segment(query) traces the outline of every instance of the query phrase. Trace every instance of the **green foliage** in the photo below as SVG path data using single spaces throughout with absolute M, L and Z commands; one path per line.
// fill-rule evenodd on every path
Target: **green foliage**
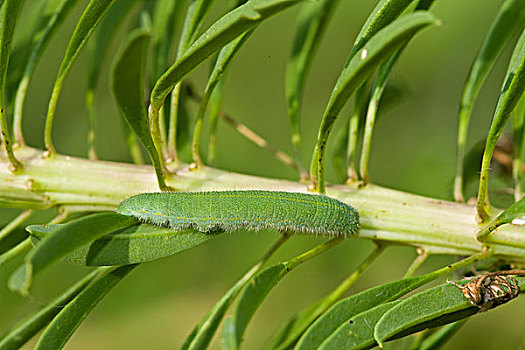
M 502 88 L 500 94 L 489 132 L 487 138 L 485 149 L 483 156 L 477 202 L 478 217 L 483 221 L 488 218 L 487 206 L 488 198 L 488 176 L 492 155 L 498 139 L 502 132 L 505 125 L 525 90 L 525 28 L 520 39 L 513 52 Z
M 456 177 L 454 193 L 456 200 L 463 201 L 463 166 L 469 120 L 475 100 L 481 87 L 492 67 L 497 57 L 514 32 L 521 27 L 525 18 L 525 1 L 521 0 L 507 0 L 501 7 L 499 12 L 483 44 L 471 66 L 469 74 L 464 85 L 460 105 L 458 121 L 458 144 Z
M 134 218 L 113 213 L 100 213 L 73 221 L 57 229 L 51 236 L 36 247 L 26 256 L 24 265 L 19 268 L 14 272 L 9 281 L 9 288 L 23 295 L 28 295 L 33 277 L 50 265 L 68 254 L 100 237 L 117 229 L 132 225 L 137 222 Z
M 100 301 L 140 263 L 151 262 L 185 252 L 223 234 L 224 230 L 273 228 L 282 235 L 244 275 L 236 281 L 200 320 L 181 346 L 185 350 L 211 347 L 218 332 L 223 350 L 248 347 L 249 327 L 259 309 L 295 268 L 345 241 L 349 237 L 373 239 L 377 246 L 337 287 L 299 309 L 265 345 L 269 349 L 368 349 L 421 331 L 410 348 L 439 349 L 470 317 L 510 301 L 525 287 L 525 270 L 496 271 L 504 266 L 524 264 L 525 252 L 521 219 L 525 214 L 521 175 L 525 108 L 525 9 L 525 0 L 505 0 L 472 63 L 463 88 L 459 116 L 456 199 L 463 202 L 464 169 L 477 174 L 481 149 L 464 159 L 467 130 L 475 99 L 504 48 L 522 30 L 510 59 L 484 150 L 477 206 L 480 223 L 475 222 L 474 206 L 437 200 L 383 188 L 372 183 L 369 168 L 375 123 L 395 65 L 407 55 L 406 44 L 423 29 L 441 23 L 429 10 L 435 0 L 379 0 L 356 37 L 323 113 L 308 175 L 302 161 L 303 142 L 301 128 L 306 113 L 300 113 L 313 62 L 342 1 L 268 0 L 231 1 L 230 5 L 209 0 L 173 1 L 91 0 L 77 20 L 53 85 L 44 132 L 46 152 L 27 146 L 22 131 L 23 105 L 34 107 L 29 90 L 45 48 L 52 47 L 57 31 L 65 27 L 78 0 L 48 0 L 24 14 L 31 2 L 0 0 L 0 117 L 3 145 L 0 151 L 0 208 L 24 209 L 0 231 L 0 272 L 6 272 L 8 288 L 27 298 L 32 290 L 39 299 L 41 290 L 31 288 L 43 271 L 65 260 L 91 270 L 70 287 L 59 290 L 53 298 L 1 336 L 0 349 L 18 349 L 41 332 L 36 349 L 61 349 Z M 228 91 L 224 78 L 249 37 L 255 39 L 261 23 L 297 5 L 304 6 L 288 15 L 299 15 L 294 33 L 288 33 L 292 47 L 284 78 L 283 113 L 288 115 L 291 137 L 289 145 L 294 154 L 286 164 L 300 173 L 300 182 L 240 175 L 214 168 L 219 120 L 227 120 L 249 140 L 272 151 L 280 161 L 287 155 L 223 111 L 223 95 Z M 85 99 L 88 116 L 88 160 L 56 154 L 52 140 L 53 118 L 66 79 L 91 36 Z M 141 141 L 154 167 L 99 161 L 95 151 L 98 88 L 109 61 L 113 61 L 110 86 L 126 128 L 126 139 L 135 163 L 142 163 Z M 411 276 L 430 254 L 464 254 L 468 257 L 434 271 L 348 292 L 369 266 L 391 244 L 416 246 L 419 254 L 404 276 Z M 497 161 L 512 168 L 514 203 L 501 210 L 490 207 L 488 179 L 490 164 Z M 294 254 L 265 267 L 275 252 L 298 231 L 311 224 L 309 232 L 333 236 L 301 254 Z M 446 283 L 437 280 L 486 258 L 484 267 L 497 270 L 473 279 Z M 334 149 L 339 173 L 350 180 L 345 186 L 325 185 L 327 148 Z M 159 189 L 163 191 L 223 193 L 239 195 L 241 202 L 196 200 L 193 194 L 142 194 Z M 354 105 L 334 147 L 327 140 L 343 108 L 354 95 Z M 495 146 L 511 113 L 514 118 L 513 154 Z M 202 83 L 187 76 L 211 56 L 211 71 Z M 350 222 L 327 219 L 326 213 L 335 213 L 347 205 L 355 205 L 360 215 L 351 210 Z M 125 30 L 123 44 L 115 59 L 108 59 L 110 45 Z M 302 297 L 308 290 L 296 286 L 285 291 Z M 41 218 L 50 213 L 47 209 L 58 209 L 58 216 L 49 222 Z M 328 192 L 329 197 L 307 194 L 306 181 L 315 192 Z M 22 10 L 21 18 L 30 17 L 25 27 L 16 23 Z M 9 128 L 9 108 L 13 108 L 13 128 Z M 208 165 L 200 155 L 207 145 Z M 427 289 L 418 289 L 433 281 L 438 285 Z M 184 164 L 191 151 L 194 164 Z M 212 253 L 227 258 L 227 250 Z M 199 266 L 183 266 L 192 273 Z M 11 133 L 15 134 L 16 147 L 12 147 Z M 274 102 L 258 95 L 268 106 Z M 208 267 L 210 261 L 194 260 Z M 131 196 L 140 202 L 129 205 Z M 23 40 L 16 35 L 26 30 Z M 10 263 L 18 264 L 12 272 Z
M 129 273 L 138 265 L 127 265 L 125 266 L 110 268 L 101 268 L 99 275 L 70 302 L 59 312 L 43 333 L 36 346 L 35 349 L 61 349 L 66 343 L 76 329 L 89 313 L 108 292 Z
M 214 237 L 214 234 L 206 234 L 190 229 L 176 231 L 171 229 L 147 224 L 138 224 L 122 229 L 118 229 L 85 245 L 66 256 L 67 261 L 86 266 L 105 266 L 135 264 L 154 260 L 173 255 L 201 244 Z M 52 234 L 65 225 L 32 225 L 25 228 L 31 235 L 32 242 L 36 245 L 42 240 Z
M 326 108 L 324 112 L 312 161 L 310 174 L 314 181 L 316 188 L 319 192 L 324 193 L 324 151 L 326 143 L 337 117 L 350 97 L 365 81 L 374 71 L 382 63 L 397 49 L 418 32 L 429 25 L 438 23 L 435 17 L 425 12 L 417 12 L 405 16 L 395 21 L 381 30 L 362 46 L 360 55 L 352 55 L 346 66 L 338 79 Z
M 65 55 L 62 61 L 53 89 L 48 108 L 45 130 L 45 143 L 47 149 L 52 155 L 55 151 L 52 141 L 52 127 L 59 96 L 67 76 L 78 56 L 104 15 L 115 0 L 92 0 L 87 6 L 77 24 L 75 30 L 72 35 Z
M 136 29 L 134 32 L 130 33 L 127 42 L 116 63 L 113 70 L 113 93 L 123 117 L 131 127 L 148 152 L 155 169 L 159 186 L 162 190 L 166 190 L 164 163 L 155 147 L 152 137 L 149 130 L 149 124 L 147 116 L 143 90 L 146 59 L 151 35 L 149 29 Z

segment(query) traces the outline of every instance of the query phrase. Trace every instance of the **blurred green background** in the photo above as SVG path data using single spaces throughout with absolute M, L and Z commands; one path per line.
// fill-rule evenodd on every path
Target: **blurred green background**
M 373 181 L 384 186 L 438 198 L 451 199 L 455 159 L 456 117 L 462 86 L 470 65 L 490 25 L 503 1 L 489 0 L 438 1 L 431 11 L 444 22 L 442 26 L 425 30 L 412 41 L 394 69 L 391 84 L 402 96 L 380 112 L 374 135 L 370 171 Z M 70 340 L 66 349 L 171 349 L 179 347 L 194 326 L 206 312 L 244 272 L 252 266 L 278 236 L 275 232 L 239 233 L 219 236 L 200 247 L 175 256 L 140 266 L 100 303 Z M 224 110 L 259 133 L 271 143 L 291 154 L 284 95 L 284 77 L 286 62 L 290 52 L 298 7 L 269 20 L 258 28 L 235 59 L 226 82 Z M 245 336 L 245 349 L 257 349 L 294 313 L 331 291 L 373 249 L 369 241 L 349 240 L 336 248 L 300 267 L 278 285 L 256 315 Z M 340 3 L 317 54 L 307 84 L 302 112 L 304 159 L 309 160 L 323 110 L 354 39 L 377 1 L 345 1 Z M 472 318 L 445 348 L 452 349 L 484 349 L 525 348 L 522 318 L 525 311 L 525 298 L 519 298 L 510 304 Z M 46 51 L 30 87 L 25 112 L 24 129 L 29 145 L 43 147 L 43 124 L 52 85 L 74 25 L 88 1 L 82 1 Z M 54 133 L 55 146 L 60 153 L 85 157 L 87 136 L 84 103 L 88 58 L 83 52 L 67 80 L 58 107 Z M 32 295 L 27 301 L 8 291 L 6 285 L 7 278 L 20 262 L 16 260 L 0 271 L 0 334 L 46 302 L 85 273 L 86 269 L 64 263 L 49 269 L 35 284 Z M 217 166 L 232 171 L 277 178 L 297 179 L 296 174 L 226 125 L 220 124 L 219 129 Z M 99 156 L 102 160 L 130 161 L 123 139 L 115 136 L 122 135 L 120 118 L 108 87 L 107 74 L 112 62 L 107 60 L 97 97 Z M 504 51 L 481 91 L 474 111 L 468 145 L 485 138 L 511 50 L 510 45 Z M 351 289 L 352 293 L 371 286 L 400 278 L 416 255 L 413 248 L 392 246 Z M 273 257 L 272 262 L 289 258 L 321 242 L 322 238 L 294 237 Z M 202 93 L 208 68 L 205 64 L 187 78 Z M 420 272 L 429 271 L 452 261 L 453 257 L 431 257 Z M 207 23 L 211 23 L 225 11 L 227 1 L 215 1 Z M 37 0 L 26 0 L 16 34 L 21 35 L 28 12 Z M 4 224 L 16 215 L 17 211 L 1 209 L 0 223 Z M 56 214 L 51 211 L 36 215 L 30 223 L 42 223 Z M 342 128 L 349 114 L 345 110 L 334 130 Z M 340 181 L 330 165 L 328 169 L 328 181 Z M 120 40 L 114 40 L 108 57 L 114 57 Z M 405 339 L 395 343 L 391 348 L 400 348 Z M 193 113 L 197 106 L 190 103 Z

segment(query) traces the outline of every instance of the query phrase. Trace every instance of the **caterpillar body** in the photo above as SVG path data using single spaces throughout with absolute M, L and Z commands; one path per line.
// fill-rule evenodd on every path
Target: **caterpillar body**
M 167 193 L 144 193 L 133 196 L 123 201 L 117 208 L 118 213 L 135 217 L 144 222 L 178 229 L 193 228 L 201 232 L 226 231 L 233 231 L 243 228 L 251 230 L 272 229 L 284 232 L 329 235 L 350 235 L 356 232 L 359 226 L 359 213 L 352 207 L 328 196 L 302 193 L 273 191 L 251 190 L 241 191 L 181 192 Z

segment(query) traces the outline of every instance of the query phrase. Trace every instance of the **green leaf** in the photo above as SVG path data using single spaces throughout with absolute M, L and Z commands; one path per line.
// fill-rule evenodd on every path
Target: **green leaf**
M 88 46 L 89 54 L 87 87 L 86 92 L 86 110 L 88 125 L 88 153 L 90 159 L 96 159 L 96 128 L 95 93 L 98 82 L 107 57 L 106 54 L 111 42 L 120 26 L 134 7 L 142 0 L 116 0 L 115 5 L 110 8 L 101 23 Z
M 173 255 L 201 244 L 218 234 L 204 233 L 190 229 L 178 230 L 146 224 L 138 224 L 111 232 L 80 248 L 68 255 L 66 259 L 77 264 L 93 266 L 126 265 L 150 261 Z M 65 225 L 33 225 L 25 228 L 32 236 L 32 241 L 36 244 Z
M 0 341 L 0 349 L 7 350 L 14 350 L 19 349 L 28 341 L 42 329 L 72 300 L 95 278 L 100 275 L 102 269 L 96 269 L 66 291 L 47 305 L 20 323 L 7 333 Z
M 522 159 L 524 143 L 525 127 L 525 97 L 522 97 L 513 111 L 513 141 L 514 145 L 513 156 L 513 167 L 512 165 L 514 184 L 514 194 L 515 200 L 519 200 L 522 196 Z
M 154 33 L 153 48 L 154 55 L 153 56 L 153 81 L 157 80 L 166 69 L 167 69 L 171 50 L 173 44 L 176 31 L 175 28 L 180 19 L 183 8 L 184 1 L 178 0 L 156 0 L 153 15 L 153 29 Z
M 26 238 L 26 239 L 16 245 L 0 255 L 0 267 L 1 267 L 10 261 L 18 256 L 27 252 L 31 247 L 31 242 L 29 238 Z
M 466 323 L 467 319 L 461 320 L 444 326 L 424 340 L 419 347 L 418 350 L 434 350 L 442 348 L 445 343 Z
M 204 116 L 208 106 L 211 97 L 216 87 L 222 79 L 234 57 L 249 37 L 253 32 L 252 29 L 237 38 L 222 48 L 219 54 L 209 78 L 200 105 L 195 126 L 192 147 L 192 152 L 193 160 L 197 165 L 201 165 L 202 163 L 199 151 L 200 140 Z
M 295 155 L 295 160 L 302 178 L 308 177 L 302 161 L 301 150 L 300 118 L 299 112 L 304 90 L 304 86 L 313 61 L 322 38 L 328 23 L 335 8 L 338 4 L 340 0 L 323 0 L 316 3 L 304 4 L 299 15 L 294 37 L 293 42 L 292 51 L 286 67 L 285 90 L 287 105 L 287 111 L 290 119 L 291 129 L 292 143 Z
M 238 301 L 234 307 L 231 319 L 227 328 L 225 325 L 222 337 L 223 339 L 224 349 L 238 349 L 247 326 L 253 316 L 260 305 L 272 289 L 291 269 L 289 263 L 279 263 L 265 269 L 255 276 L 251 282 L 243 289 Z
M 525 90 L 525 28 L 513 52 L 504 83 L 502 87 L 496 108 L 487 138 L 485 149 L 483 156 L 479 188 L 478 192 L 477 207 L 478 216 L 484 221 L 488 218 L 487 208 L 488 200 L 488 181 L 489 171 L 492 155 L 496 146 L 496 143 L 506 123 Z
M 336 302 L 342 297 L 346 292 L 359 278 L 370 265 L 374 261 L 383 253 L 385 246 L 377 245 L 376 247 L 360 265 L 344 280 L 331 292 L 320 300 L 314 303 L 294 316 L 291 321 L 286 324 L 284 328 L 273 340 L 270 345 L 265 348 L 271 349 L 288 349 L 294 346 L 310 325 L 323 314 Z
M 62 309 L 49 325 L 43 333 L 35 347 L 36 350 L 51 349 L 61 349 L 66 343 L 73 333 L 96 305 L 98 304 L 110 290 L 138 265 L 128 265 L 115 268 L 109 268 L 97 278 L 70 302 Z
M 209 120 L 209 141 L 207 157 L 209 167 L 210 166 L 215 166 L 216 156 L 216 145 L 218 125 L 219 115 L 221 113 L 224 94 L 225 77 L 223 77 L 217 84 L 210 98 L 209 105 L 210 103 Z
M 359 168 L 361 175 L 361 179 L 365 182 L 369 182 L 368 165 L 371 147 L 373 131 L 380 101 L 386 87 L 392 69 L 408 43 L 408 42 L 392 54 L 392 55 L 379 69 L 374 84 L 373 84 L 367 111 L 366 120 L 363 138 L 363 144 Z M 425 1 L 420 1 L 414 10 L 428 10 L 434 1 L 435 0 L 429 0 Z
M 233 309 L 232 317 L 228 324 L 224 329 L 222 340 L 225 349 L 237 349 L 240 345 L 245 330 L 249 322 L 260 305 L 276 284 L 289 272 L 304 262 L 332 248 L 343 241 L 344 237 L 335 237 L 313 248 L 306 252 L 287 261 L 273 265 L 258 273 L 243 290 L 238 300 Z
M 154 111 L 158 111 L 161 107 L 166 97 L 177 83 L 186 75 L 223 46 L 245 32 L 253 28 L 270 17 L 304 0 L 252 0 L 233 10 L 221 18 L 216 22 L 197 39 L 184 53 L 161 77 L 156 83 L 151 94 L 150 108 Z
M 15 157 L 13 151 L 13 144 L 7 120 L 6 109 L 7 111 L 6 96 L 6 80 L 12 41 L 16 24 L 23 1 L 21 0 L 6 0 L 5 3 L 0 10 L 0 128 L 2 135 L 2 143 L 5 147 L 9 160 L 10 166 L 15 170 L 21 165 Z
M 125 227 L 137 223 L 136 219 L 127 216 L 111 213 L 105 213 L 95 214 L 72 221 L 56 230 L 53 235 L 44 240 L 27 255 L 25 259 L 25 264 L 15 271 L 11 276 L 9 280 L 9 288 L 25 296 L 28 294 L 33 277 L 37 275 L 40 271 L 84 245 L 89 243 L 98 238 L 117 229 Z
M 345 67 L 349 64 L 351 60 L 360 49 L 364 47 L 367 42 L 379 31 L 400 16 L 403 11 L 414 1 L 412 0 L 381 0 L 376 6 L 369 17 L 367 19 L 356 39 L 346 62 Z
M 69 42 L 67 50 L 60 67 L 57 78 L 55 82 L 49 103 L 45 126 L 45 143 L 47 150 L 52 154 L 56 153 L 52 141 L 52 129 L 55 112 L 59 96 L 65 80 L 80 52 L 108 9 L 113 4 L 114 0 L 91 0 L 79 20 Z
M 324 158 L 326 142 L 339 113 L 356 89 L 361 86 L 380 64 L 386 60 L 392 53 L 422 29 L 438 23 L 434 16 L 427 12 L 416 12 L 402 17 L 385 27 L 374 35 L 363 47 L 359 55 L 354 55 L 343 70 L 333 90 L 323 116 L 311 165 L 311 174 L 315 186 L 322 194 L 324 191 Z
M 45 12 L 45 17 L 41 20 L 39 28 L 32 39 L 31 53 L 23 71 L 22 76 L 19 82 L 15 97 L 14 118 L 15 137 L 18 143 L 24 143 L 22 132 L 22 118 L 24 105 L 28 87 L 34 71 L 44 51 L 58 29 L 78 2 L 78 0 L 64 0 L 59 3 L 56 1 L 47 1 Z
M 190 150 L 190 154 L 192 149 L 191 136 L 187 138 L 179 138 L 178 135 L 187 133 L 191 135 L 190 126 L 182 120 L 185 116 L 179 117 L 179 112 L 183 112 L 179 107 L 181 103 L 181 85 L 179 81 L 174 87 L 171 95 L 170 108 L 168 139 L 168 150 L 167 148 L 168 157 L 175 160 L 180 159 L 179 146 Z M 187 49 L 194 41 L 202 25 L 206 14 L 214 0 L 191 0 L 187 9 L 177 49 L 176 57 L 176 61 L 185 54 Z M 149 117 L 153 120 L 162 119 L 154 109 Z M 154 138 L 154 142 L 159 146 L 159 139 L 162 139 L 163 134 L 159 137 Z M 154 121 L 154 123 L 163 123 L 160 121 Z
M 525 197 L 524 197 L 513 204 L 503 211 L 493 220 L 478 233 L 478 239 L 485 239 L 485 237 L 492 233 L 495 229 L 504 224 L 510 224 L 514 219 L 519 218 L 525 215 Z
M 352 317 L 386 302 L 392 301 L 430 281 L 427 275 L 423 275 L 383 284 L 369 289 L 341 300 L 335 304 L 325 313 L 316 320 L 300 339 L 295 349 L 298 350 L 312 349 L 317 348 L 342 325 L 348 322 Z
M 525 0 L 506 0 L 501 7 L 498 14 L 491 27 L 476 57 L 471 66 L 463 88 L 459 109 L 458 124 L 457 156 L 456 175 L 454 190 L 454 196 L 457 201 L 463 201 L 463 163 L 465 151 L 469 120 L 475 100 L 483 83 L 488 75 L 497 58 L 505 45 L 517 30 L 522 26 L 525 19 Z
M 458 269 L 485 259 L 491 255 L 487 252 L 482 252 L 469 257 L 430 273 L 415 277 L 408 278 L 380 285 L 343 299 L 335 304 L 314 323 L 305 333 L 299 341 L 295 349 L 301 350 L 318 348 L 322 342 L 332 334 L 338 327 L 347 322 L 354 316 L 369 309 L 386 302 L 392 301 L 405 294 L 429 282 Z
M 148 152 L 155 169 L 159 186 L 163 190 L 167 188 L 164 177 L 161 160 L 153 142 L 150 132 L 144 97 L 144 80 L 145 68 L 151 32 L 146 29 L 136 29 L 129 34 L 124 47 L 119 54 L 113 69 L 113 75 L 112 89 L 121 113 L 133 130 Z
M 479 308 L 473 305 L 463 294 L 460 288 L 450 283 L 446 283 L 416 294 L 406 299 L 384 314 L 375 327 L 374 336 L 379 345 L 386 341 L 395 337 L 404 336 L 421 330 L 439 325 L 450 323 L 469 316 L 478 312 Z
M 400 303 L 402 301 L 393 301 L 387 303 L 381 304 L 373 308 L 358 314 L 342 325 L 328 338 L 323 342 L 319 349 L 327 350 L 332 349 L 351 349 L 353 350 L 373 348 L 376 344 L 376 340 L 374 338 L 374 327 L 381 317 L 389 310 Z

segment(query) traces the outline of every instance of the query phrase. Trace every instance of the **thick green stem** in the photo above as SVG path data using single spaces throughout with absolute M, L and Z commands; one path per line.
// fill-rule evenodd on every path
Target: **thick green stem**
M 8 170 L 9 163 L 5 153 L 0 155 L 0 207 L 39 208 L 54 206 L 71 211 L 95 211 L 112 210 L 124 199 L 137 193 L 158 191 L 154 169 L 149 166 L 87 160 L 57 155 L 51 159 L 42 160 L 42 151 L 26 147 L 18 149 L 16 155 L 28 166 L 17 175 Z M 370 184 L 360 189 L 358 184 L 327 187 L 327 194 L 355 207 L 360 215 L 360 228 L 355 237 L 413 246 L 424 249 L 430 254 L 446 254 L 469 255 L 483 250 L 483 245 L 475 239 L 480 228 L 475 219 L 476 211 L 474 206 L 429 198 L 389 189 Z M 168 178 L 168 184 L 182 191 L 195 191 L 243 189 L 259 189 L 298 192 L 306 191 L 305 185 L 297 182 L 245 175 L 204 167 L 197 173 L 184 168 Z M 495 254 L 513 260 L 525 260 L 525 228 L 519 225 L 507 224 L 496 229 L 486 242 Z

